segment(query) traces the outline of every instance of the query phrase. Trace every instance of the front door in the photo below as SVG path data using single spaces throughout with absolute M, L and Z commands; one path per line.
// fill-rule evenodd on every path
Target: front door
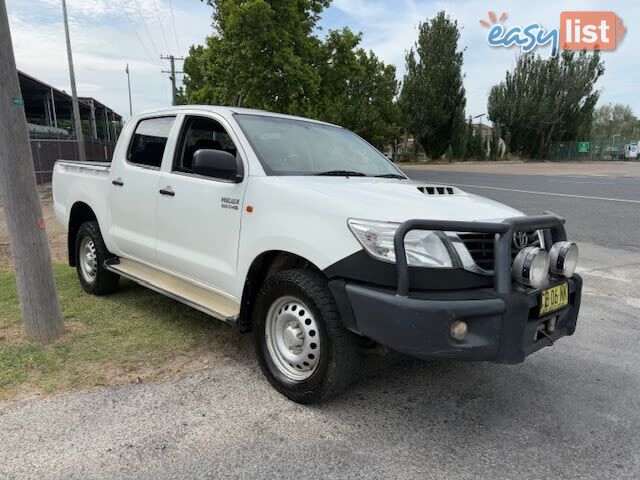
M 160 188 L 169 194 L 160 195 L 158 203 L 158 231 L 156 252 L 159 266 L 201 283 L 223 293 L 232 292 L 236 273 L 237 253 L 246 180 L 238 183 L 218 178 L 195 174 L 191 168 L 194 153 L 200 149 L 223 150 L 239 156 L 235 143 L 221 122 L 211 117 L 199 116 L 186 116 L 183 125 L 171 171 L 163 172 L 160 181 Z

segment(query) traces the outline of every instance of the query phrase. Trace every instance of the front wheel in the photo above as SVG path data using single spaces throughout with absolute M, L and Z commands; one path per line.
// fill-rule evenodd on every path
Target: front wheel
M 287 270 L 269 277 L 258 295 L 254 312 L 254 324 L 256 328 L 256 349 L 263 372 L 274 388 L 293 401 L 305 404 L 314 403 L 330 398 L 345 388 L 350 382 L 357 367 L 359 358 L 358 337 L 343 326 L 333 298 L 323 277 L 316 272 L 304 270 Z

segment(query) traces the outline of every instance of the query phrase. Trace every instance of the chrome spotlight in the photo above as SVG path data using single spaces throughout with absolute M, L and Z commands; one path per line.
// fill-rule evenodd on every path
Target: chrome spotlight
M 562 241 L 554 244 L 550 250 L 549 254 L 550 258 L 550 271 L 557 275 L 561 275 L 567 278 L 572 277 L 576 269 L 578 261 L 578 247 L 574 242 L 568 241 Z
M 519 252 L 514 260 L 512 267 L 512 274 L 515 280 L 522 284 L 536 288 L 540 288 L 546 283 L 549 270 L 550 260 L 547 251 L 539 247 L 530 246 L 523 249 Z

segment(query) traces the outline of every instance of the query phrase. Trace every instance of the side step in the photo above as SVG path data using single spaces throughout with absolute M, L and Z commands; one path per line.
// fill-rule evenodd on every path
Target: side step
M 221 295 L 141 263 L 132 260 L 115 258 L 105 262 L 105 268 L 150 289 L 188 305 L 202 312 L 236 326 L 240 311 L 240 306 L 231 300 Z

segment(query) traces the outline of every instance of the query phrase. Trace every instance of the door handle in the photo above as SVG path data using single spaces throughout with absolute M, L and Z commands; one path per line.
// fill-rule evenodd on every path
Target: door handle
M 114 186 L 124 186 L 124 184 L 121 178 L 117 178 L 111 182 Z
M 159 190 L 159 193 L 163 195 L 172 196 L 172 197 L 175 196 L 175 192 L 172 190 L 170 186 L 167 187 Z

